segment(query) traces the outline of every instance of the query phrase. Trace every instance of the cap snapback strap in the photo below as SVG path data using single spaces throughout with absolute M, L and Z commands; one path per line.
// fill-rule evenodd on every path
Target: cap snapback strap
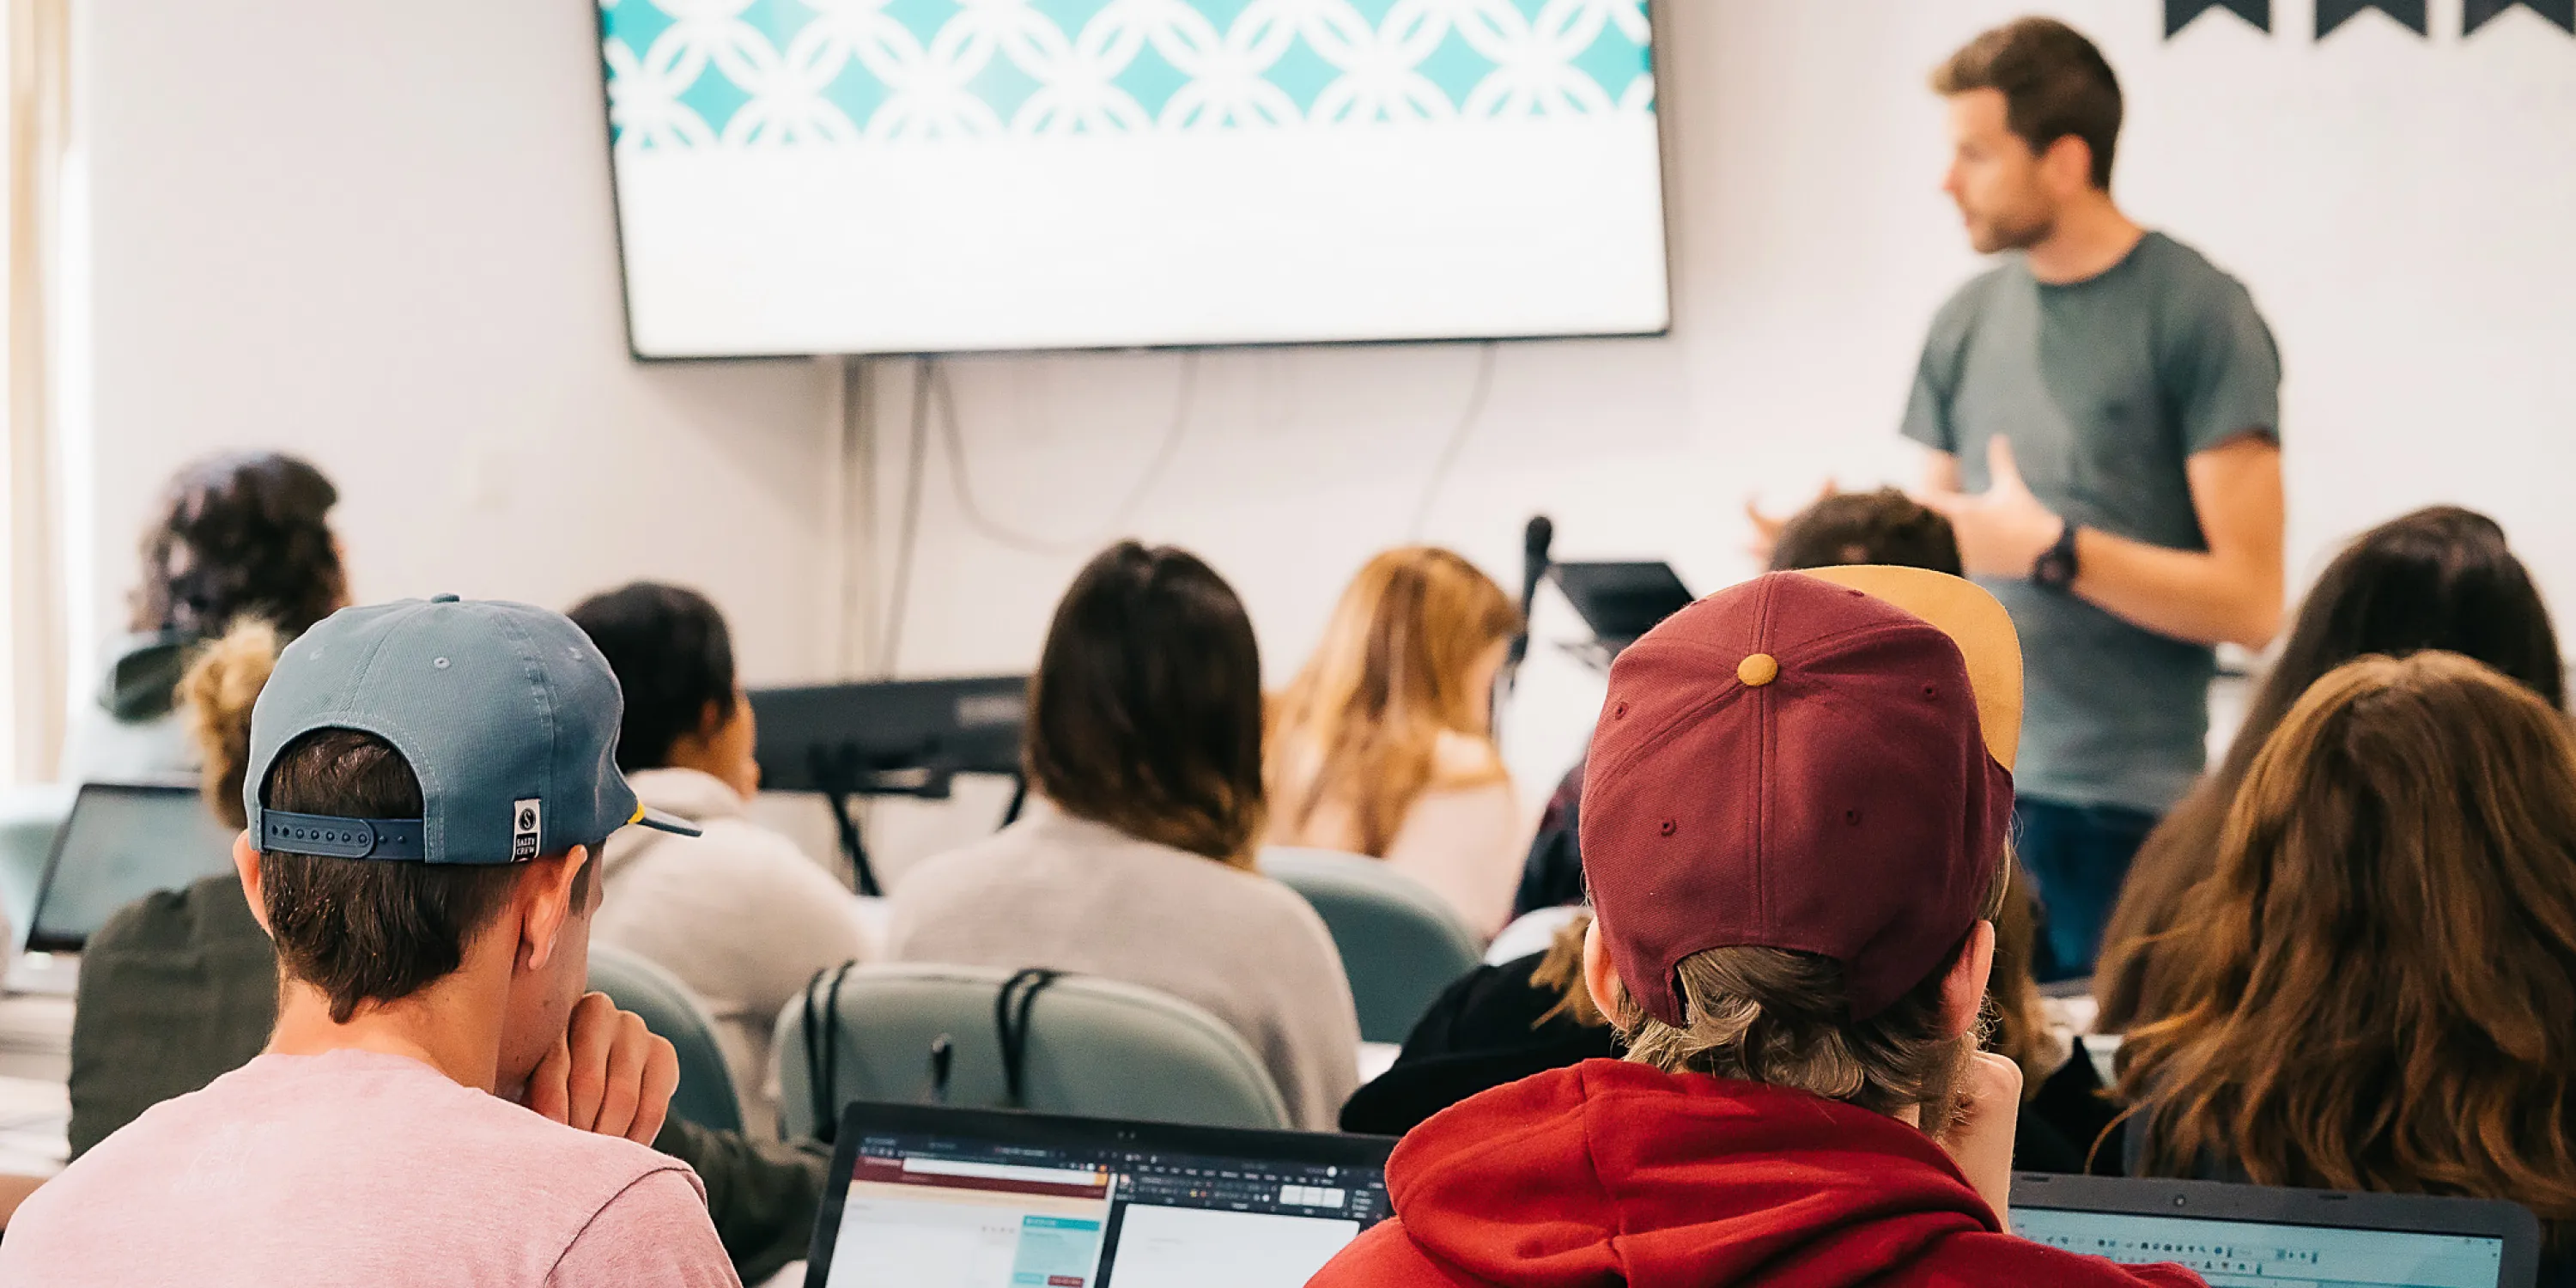
M 426 856 L 424 820 L 363 819 L 294 813 L 262 809 L 259 850 L 342 858 L 422 861 Z

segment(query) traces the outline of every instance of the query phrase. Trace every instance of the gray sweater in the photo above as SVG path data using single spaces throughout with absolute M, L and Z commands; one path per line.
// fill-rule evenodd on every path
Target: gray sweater
M 1358 1030 L 1354 1005 L 1337 951 L 1322 921 L 1302 897 L 1272 879 L 1067 815 L 1043 801 L 1032 801 L 1027 817 L 982 842 L 922 862 L 892 890 L 893 916 L 885 956 L 897 960 L 1017 969 L 1035 967 L 1099 976 L 1157 989 L 1202 1007 L 1233 1027 L 1270 1071 L 1297 1126 L 1333 1131 L 1340 1107 L 1356 1087 Z

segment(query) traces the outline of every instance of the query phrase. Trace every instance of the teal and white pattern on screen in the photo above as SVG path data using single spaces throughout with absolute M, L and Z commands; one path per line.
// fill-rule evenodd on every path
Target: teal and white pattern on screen
M 613 133 L 620 148 L 722 148 L 1242 129 L 1384 128 L 1463 120 L 1652 114 L 1655 100 L 1646 0 L 599 0 Z

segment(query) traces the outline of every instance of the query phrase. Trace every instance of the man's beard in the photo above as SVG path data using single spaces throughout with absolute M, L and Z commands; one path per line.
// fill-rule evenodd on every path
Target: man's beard
M 2055 217 L 2049 214 L 2033 213 L 2018 218 L 1996 217 L 1971 225 L 1973 247 L 1979 254 L 1993 254 L 2006 251 L 2026 250 L 2048 239 L 2055 231 Z

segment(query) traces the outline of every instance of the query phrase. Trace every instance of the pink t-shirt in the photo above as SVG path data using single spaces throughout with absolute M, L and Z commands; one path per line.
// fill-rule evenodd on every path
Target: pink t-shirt
M 343 1050 L 318 1056 L 263 1055 L 198 1092 L 157 1105 L 86 1154 L 21 1205 L 0 1242 L 0 1284 L 89 1285 L 183 1284 L 195 1288 L 301 1285 L 617 1286 L 737 1288 L 738 1281 L 710 1222 L 699 1180 L 687 1166 L 637 1143 L 567 1129 L 503 1099 L 461 1086 L 425 1064 L 393 1055 Z

